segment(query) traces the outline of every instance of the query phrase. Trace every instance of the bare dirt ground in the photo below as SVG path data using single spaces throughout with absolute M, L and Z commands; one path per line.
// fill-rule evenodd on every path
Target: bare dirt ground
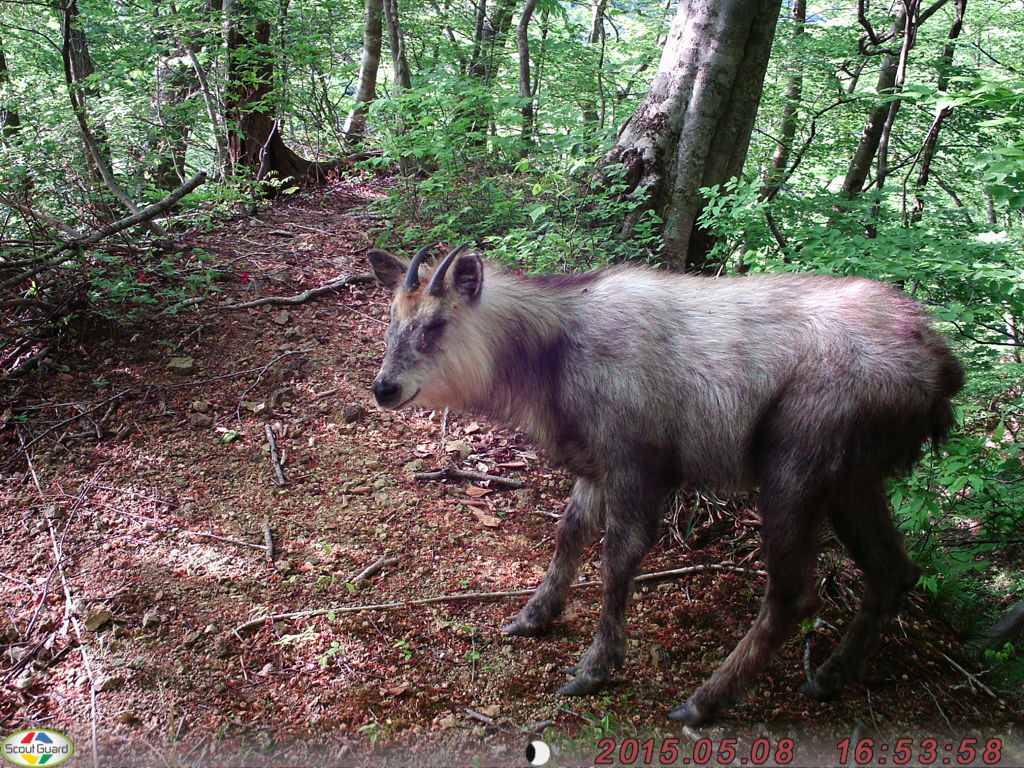
M 664 716 L 718 665 L 755 617 L 762 592 L 756 514 L 738 505 L 698 501 L 691 524 L 671 513 L 662 540 L 643 565 L 646 572 L 703 564 L 733 564 L 745 572 L 707 569 L 641 586 L 631 609 L 629 659 L 604 695 L 566 700 L 553 695 L 592 637 L 599 592 L 581 588 L 552 636 L 531 640 L 503 637 L 497 630 L 525 598 L 477 598 L 414 605 L 407 602 L 456 593 L 518 590 L 538 584 L 553 548 L 553 533 L 571 482 L 521 437 L 457 415 L 443 427 L 439 413 L 377 411 L 367 393 L 380 358 L 388 297 L 377 284 L 353 284 L 300 304 L 224 311 L 217 306 L 270 295 L 291 295 L 341 275 L 363 274 L 372 228 L 388 225 L 365 211 L 374 187 L 340 183 L 325 191 L 283 199 L 255 217 L 243 217 L 189 240 L 224 269 L 223 298 L 133 327 L 93 329 L 55 366 L 0 389 L 0 527 L 0 592 L 5 610 L 0 630 L 0 732 L 52 727 L 75 737 L 79 764 L 124 764 L 525 764 L 525 744 L 534 737 L 555 745 L 562 764 L 595 763 L 601 736 L 675 738 L 689 746 L 702 737 L 792 736 L 801 749 L 817 734 L 833 756 L 837 741 L 854 733 L 891 743 L 901 736 L 937 738 L 940 750 L 966 737 L 1020 739 L 1020 698 L 990 688 L 956 635 L 919 594 L 893 628 L 864 685 L 833 703 L 815 703 L 794 693 L 809 663 L 820 663 L 834 644 L 859 590 L 855 570 L 830 541 L 821 561 L 824 624 L 788 643 L 748 699 L 709 729 L 681 729 Z M 466 480 L 422 481 L 412 474 L 451 465 L 523 481 L 522 489 Z M 398 606 L 264 621 L 235 633 L 248 620 L 278 613 L 384 603 Z M 265 428 L 273 427 L 287 484 L 277 484 Z M 582 579 L 598 579 L 599 548 L 585 556 Z M 384 557 L 396 558 L 359 585 L 354 577 Z

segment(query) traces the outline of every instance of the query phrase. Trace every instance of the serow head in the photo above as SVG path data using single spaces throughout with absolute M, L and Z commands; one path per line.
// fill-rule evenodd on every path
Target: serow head
M 435 407 L 456 405 L 469 382 L 459 381 L 467 365 L 472 366 L 472 339 L 480 335 L 474 330 L 475 311 L 483 286 L 483 266 L 480 256 L 474 253 L 462 254 L 468 245 L 462 245 L 450 251 L 431 274 L 425 288 L 421 284 L 422 263 L 433 245 L 420 248 L 410 263 L 380 249 L 369 250 L 367 258 L 378 280 L 395 292 L 391 310 L 391 320 L 386 332 L 386 350 L 382 367 L 371 388 L 377 402 L 382 407 L 396 410 L 411 404 Z

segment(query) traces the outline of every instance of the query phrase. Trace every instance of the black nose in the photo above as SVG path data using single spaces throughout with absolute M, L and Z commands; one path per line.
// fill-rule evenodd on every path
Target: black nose
M 401 386 L 395 382 L 384 378 L 378 378 L 373 384 L 371 389 L 378 403 L 382 406 L 392 405 L 399 402 L 401 394 Z

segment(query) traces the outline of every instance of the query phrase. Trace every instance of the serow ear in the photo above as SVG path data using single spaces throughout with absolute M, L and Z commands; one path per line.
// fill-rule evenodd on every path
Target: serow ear
M 460 257 L 453 266 L 453 289 L 472 303 L 478 298 L 483 286 L 483 267 L 481 258 L 478 254 L 472 253 Z
M 367 258 L 378 280 L 387 287 L 393 289 L 405 276 L 408 266 L 405 261 L 383 250 L 374 249 L 367 252 Z

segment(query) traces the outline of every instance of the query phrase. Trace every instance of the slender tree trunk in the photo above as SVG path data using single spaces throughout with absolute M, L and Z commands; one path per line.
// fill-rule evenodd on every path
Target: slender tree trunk
M 764 185 L 758 195 L 761 200 L 767 199 L 781 183 L 787 169 L 797 127 L 797 115 L 802 97 L 803 73 L 803 56 L 799 55 L 792 65 L 793 69 L 789 77 L 780 119 L 778 142 L 772 156 L 769 168 L 764 177 Z M 799 51 L 799 41 L 804 32 L 806 13 L 806 0 L 794 0 L 792 15 L 793 30 L 792 35 L 794 44 Z
M 157 61 L 155 74 L 156 88 L 153 99 L 154 122 L 161 128 L 161 134 L 154 137 L 149 148 L 155 159 L 151 174 L 156 186 L 172 190 L 186 181 L 185 162 L 191 128 L 191 122 L 182 115 L 183 104 L 198 90 L 198 83 L 189 65 L 179 63 L 179 55 L 185 51 L 177 50 Z
M 8 101 L 0 102 L 0 141 L 10 140 L 17 134 L 20 128 L 20 114 L 12 98 Z M 2 39 L 0 39 L 0 93 L 9 92 L 10 78 L 9 68 Z
M 598 100 L 590 99 L 586 101 L 583 113 L 584 122 L 603 128 L 604 124 L 604 85 L 603 76 L 605 32 L 604 27 L 604 18 L 607 0 L 594 0 L 594 5 L 590 31 L 587 42 L 589 47 L 598 51 L 595 67 L 595 90 L 598 95 Z M 600 101 L 600 112 L 598 107 Z
M 384 0 L 383 8 L 393 66 L 393 75 L 395 83 L 402 89 L 408 90 L 412 88 L 412 82 L 411 71 L 406 57 L 405 42 L 401 27 L 398 6 L 398 0 Z
M 521 129 L 521 138 L 526 143 L 532 143 L 534 136 L 534 112 L 533 93 L 531 85 L 530 58 L 528 28 L 533 14 L 536 8 L 538 0 L 525 0 L 517 27 L 516 34 L 519 63 L 519 94 L 523 102 L 521 109 L 522 120 Z M 525 144 L 521 152 L 526 155 L 527 149 Z
M 347 140 L 356 143 L 361 142 L 365 134 L 365 126 L 369 103 L 376 99 L 376 87 L 382 44 L 383 0 L 366 0 L 363 50 L 360 68 L 359 82 L 355 96 L 355 105 L 345 123 L 344 132 Z
M 115 178 L 108 162 L 109 151 L 105 145 L 105 136 L 101 133 L 98 138 L 90 126 L 87 109 L 86 92 L 81 79 L 92 72 L 84 30 L 80 26 L 78 15 L 77 0 L 66 0 L 61 8 L 62 36 L 61 52 L 66 85 L 74 114 L 78 123 L 89 161 L 101 181 L 131 213 L 137 214 L 140 210 L 128 196 Z M 166 231 L 150 219 L 143 224 L 157 237 L 167 238 Z
M 654 81 L 641 105 L 625 124 L 605 162 L 624 164 L 630 189 L 664 219 L 664 245 L 668 262 L 678 269 L 706 270 L 714 238 L 695 223 L 705 203 L 699 188 L 724 183 L 740 173 L 747 152 L 779 12 L 780 0 L 681 0 Z M 629 232 L 642 209 L 628 218 L 623 230 Z
M 842 186 L 842 193 L 849 198 L 857 197 L 863 189 L 873 162 L 878 152 L 887 124 L 891 126 L 898 108 L 899 100 L 886 103 L 878 103 L 871 109 L 857 148 L 852 158 Z M 897 78 L 900 67 L 900 56 L 890 50 L 882 54 L 876 92 L 881 96 L 893 93 L 897 84 Z M 904 43 L 900 51 L 907 50 L 907 44 L 912 38 L 914 27 L 912 19 L 904 9 L 897 16 L 892 25 L 889 36 L 893 39 L 903 39 Z
M 491 13 L 487 13 L 487 0 L 478 0 L 474 46 L 467 73 L 479 85 L 486 89 L 490 87 L 497 71 L 500 58 L 499 54 L 504 47 L 504 42 L 511 25 L 514 8 L 514 0 L 497 0 Z M 485 143 L 485 135 L 492 122 L 493 109 L 488 101 L 477 99 L 460 111 L 460 117 L 468 120 L 467 133 L 475 137 L 476 144 L 481 145 Z
M 953 112 L 953 107 L 945 104 L 941 104 L 936 107 L 935 117 L 927 135 L 920 156 L 920 169 L 915 182 L 915 203 L 913 219 L 918 220 L 923 212 L 924 204 L 923 191 L 929 180 L 933 161 L 936 154 L 939 133 L 945 120 Z M 937 90 L 942 93 L 947 90 L 955 52 L 955 43 L 962 29 L 967 0 L 955 0 L 955 16 L 939 59 L 938 66 Z
M 96 88 L 87 82 L 95 72 L 90 53 L 87 38 L 81 22 L 77 0 L 64 0 L 62 8 L 62 29 L 63 35 L 62 50 L 73 106 L 77 101 L 76 114 L 86 115 L 88 99 L 96 96 Z M 109 166 L 111 156 L 105 123 L 101 120 L 89 120 L 91 127 L 86 130 L 94 146 L 86 146 L 86 153 L 95 178 L 99 182 L 104 181 L 103 174 L 99 167 L 100 162 Z

